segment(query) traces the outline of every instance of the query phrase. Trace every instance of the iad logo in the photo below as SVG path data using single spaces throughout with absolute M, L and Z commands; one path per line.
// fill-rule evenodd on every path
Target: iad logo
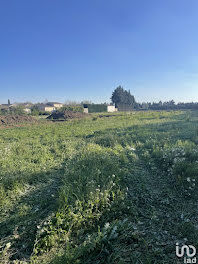
M 176 243 L 176 253 L 177 257 L 182 258 L 180 257 L 184 257 L 184 258 L 184 263 L 196 263 L 196 257 L 194 257 L 196 254 L 196 248 L 194 246 L 190 245 L 187 246 L 187 245 L 182 246 L 180 250 L 179 245 L 180 244 Z M 187 257 L 185 256 L 185 258 L 184 255 L 188 255 L 187 256 Z

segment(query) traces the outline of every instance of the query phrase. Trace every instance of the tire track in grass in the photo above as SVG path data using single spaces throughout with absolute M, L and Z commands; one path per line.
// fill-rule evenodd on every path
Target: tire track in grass
M 57 208 L 57 200 L 59 187 L 61 183 L 60 177 L 56 176 L 52 177 L 46 182 L 35 185 L 29 186 L 23 192 L 16 202 L 13 201 L 13 209 L 4 212 L 4 216 L 0 224 L 0 251 L 5 252 L 1 255 L 0 253 L 0 263 L 13 263 L 14 260 L 26 259 L 28 260 L 32 252 L 35 239 L 36 233 L 39 228 L 41 222 L 48 216 L 54 212 Z M 6 251 L 7 261 L 4 257 Z
M 128 176 L 129 196 L 137 211 L 137 231 L 141 233 L 145 242 L 145 252 L 140 254 L 141 263 L 168 263 L 166 264 L 178 263 L 178 260 L 175 255 L 175 248 L 176 242 L 191 244 L 197 243 L 198 234 L 194 228 L 195 234 L 192 233 L 192 223 L 196 224 L 196 217 L 197 206 L 196 199 L 187 199 L 183 196 L 178 194 L 171 184 L 169 179 L 161 172 L 157 168 L 151 169 L 145 161 L 140 158 L 133 173 L 132 177 Z M 182 219 L 182 215 L 189 215 L 187 220 Z M 137 247 L 137 252 L 143 250 Z

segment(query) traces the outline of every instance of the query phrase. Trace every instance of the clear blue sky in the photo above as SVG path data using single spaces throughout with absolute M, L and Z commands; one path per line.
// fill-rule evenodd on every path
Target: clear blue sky
M 7 102 L 8 97 L 12 101 L 42 101 L 46 99 L 50 101 L 80 100 L 87 99 L 97 102 L 109 101 L 112 91 L 116 86 L 121 85 L 135 95 L 137 101 L 153 101 L 174 99 L 176 101 L 198 101 L 198 0 L 192 0 L 61 0 L 0 0 L 0 103 Z

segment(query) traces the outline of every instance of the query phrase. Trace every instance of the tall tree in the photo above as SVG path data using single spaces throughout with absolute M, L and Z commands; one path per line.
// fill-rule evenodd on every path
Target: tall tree
M 131 95 L 130 90 L 128 91 L 124 90 L 123 87 L 119 86 L 113 91 L 111 99 L 112 101 L 115 105 L 117 107 L 121 105 L 124 105 L 129 107 L 134 108 L 136 104 L 135 99 L 133 95 Z

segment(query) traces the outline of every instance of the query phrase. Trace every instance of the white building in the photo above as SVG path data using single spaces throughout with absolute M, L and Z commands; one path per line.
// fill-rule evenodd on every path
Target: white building
M 116 109 L 114 105 L 108 105 L 107 108 L 107 112 L 117 112 L 118 111 L 117 107 Z
M 63 107 L 63 103 L 53 102 L 49 102 L 45 105 L 51 106 L 57 109 L 58 109 L 62 107 Z

